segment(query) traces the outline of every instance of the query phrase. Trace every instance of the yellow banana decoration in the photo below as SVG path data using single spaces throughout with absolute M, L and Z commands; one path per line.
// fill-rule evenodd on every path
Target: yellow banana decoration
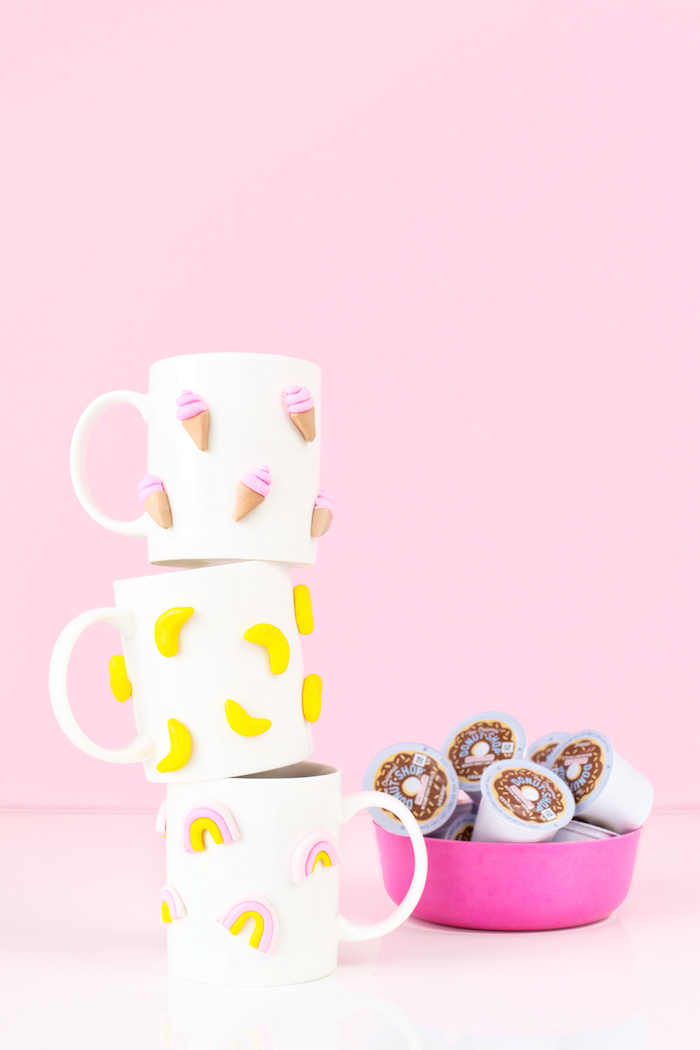
M 127 676 L 125 661 L 123 655 L 116 655 L 109 659 L 109 670 L 110 688 L 115 698 L 120 702 L 124 702 L 130 698 L 132 694 L 132 686 Z
M 225 712 L 228 723 L 232 730 L 240 735 L 250 737 L 259 735 L 270 729 L 272 723 L 269 719 L 253 717 L 247 713 L 243 707 L 235 701 L 228 699 L 225 704 Z
M 157 765 L 157 770 L 162 773 L 177 771 L 186 765 L 191 755 L 192 743 L 190 733 L 182 723 L 172 717 L 168 722 L 171 747 L 170 751 Z
M 315 674 L 310 674 L 304 678 L 302 697 L 302 703 L 304 716 L 306 720 L 312 723 L 317 721 L 320 715 L 321 708 L 322 681 L 321 677 Z
M 182 626 L 194 614 L 194 607 L 175 607 L 166 611 L 156 620 L 154 632 L 156 645 L 160 653 L 166 657 L 175 656 L 178 652 L 178 645 L 179 633 Z
M 268 649 L 271 671 L 275 674 L 281 674 L 287 669 L 290 655 L 289 644 L 284 634 L 275 626 L 268 624 L 257 624 L 245 632 L 244 639 L 264 646 Z
M 295 616 L 299 633 L 305 635 L 311 634 L 314 628 L 313 613 L 309 588 L 305 585 L 296 585 L 293 591 L 294 596 Z

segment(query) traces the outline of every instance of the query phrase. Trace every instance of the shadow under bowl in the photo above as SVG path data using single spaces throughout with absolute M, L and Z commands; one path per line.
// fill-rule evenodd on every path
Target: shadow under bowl
M 428 873 L 425 889 L 413 913 L 416 918 L 444 925 L 483 930 L 518 931 L 551 930 L 588 924 L 607 917 L 624 902 L 630 888 L 642 828 L 624 835 L 586 842 L 534 843 L 477 843 L 426 838 Z M 413 851 L 409 837 L 392 834 L 375 823 L 384 887 L 395 904 L 404 899 L 413 874 Z

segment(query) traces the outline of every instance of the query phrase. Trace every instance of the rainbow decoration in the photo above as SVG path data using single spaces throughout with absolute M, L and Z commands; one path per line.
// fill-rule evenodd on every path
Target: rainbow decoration
M 155 829 L 162 837 L 167 838 L 167 800 L 163 799 L 158 811 L 156 818 Z
M 295 882 L 299 882 L 312 874 L 317 864 L 327 867 L 335 866 L 341 862 L 340 849 L 333 836 L 325 832 L 314 832 L 303 839 L 295 848 L 292 859 L 292 874 Z
M 278 937 L 278 922 L 276 914 L 271 904 L 261 897 L 238 902 L 219 922 L 233 935 L 237 935 L 243 928 L 248 920 L 252 919 L 254 923 L 254 928 L 249 942 L 252 947 L 266 954 L 272 954 Z
M 161 914 L 161 921 L 163 924 L 172 922 L 185 917 L 187 913 L 185 906 L 178 892 L 171 886 L 166 885 L 162 889 L 160 894 Z
M 219 845 L 231 843 L 240 838 L 240 833 L 234 819 L 231 814 L 222 804 L 212 801 L 202 801 L 189 810 L 185 817 L 183 825 L 183 846 L 185 851 L 191 853 L 205 850 L 204 831 L 208 832 L 215 843 Z

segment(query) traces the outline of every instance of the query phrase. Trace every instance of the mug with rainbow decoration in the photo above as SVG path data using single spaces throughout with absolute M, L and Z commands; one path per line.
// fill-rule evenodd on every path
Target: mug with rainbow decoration
M 117 606 L 92 610 L 75 618 L 63 631 L 55 646 L 50 667 L 50 696 L 60 726 L 75 745 L 91 756 L 114 763 L 143 762 L 147 780 L 158 782 L 198 781 L 257 772 L 303 760 L 312 753 L 310 724 L 320 715 L 321 677 L 304 674 L 300 638 L 314 629 L 309 589 L 301 585 L 294 588 L 287 567 L 269 562 L 246 562 L 116 581 L 113 587 Z M 119 702 L 131 700 L 138 734 L 126 747 L 112 749 L 98 745 L 83 732 L 72 713 L 67 690 L 67 672 L 72 649 L 85 628 L 96 622 L 108 622 L 121 633 L 123 652 L 109 661 L 111 691 Z
M 76 425 L 71 448 L 71 476 L 80 504 L 95 521 L 118 534 L 147 537 L 150 563 L 183 568 L 243 560 L 268 560 L 297 565 L 313 565 L 319 536 L 329 528 L 334 509 L 333 499 L 320 489 L 320 369 L 313 363 L 289 357 L 246 353 L 203 353 L 178 356 L 158 361 L 150 369 L 148 394 L 119 389 L 102 395 L 90 404 Z M 145 512 L 131 522 L 113 519 L 97 505 L 86 476 L 87 441 L 98 418 L 111 407 L 123 403 L 137 407 L 148 427 L 148 467 L 137 491 Z
M 239 986 L 285 985 L 310 981 L 326 976 L 336 968 L 339 941 L 373 939 L 396 929 L 411 913 L 423 891 L 427 873 L 427 851 L 418 824 L 405 806 L 393 797 L 370 791 L 341 797 L 341 774 L 335 767 L 305 761 L 286 768 L 195 784 L 170 784 L 158 827 L 166 836 L 167 885 L 161 890 L 160 915 L 168 930 L 168 958 L 171 971 L 182 977 L 212 984 Z M 371 925 L 355 925 L 339 913 L 340 829 L 358 811 L 377 804 L 392 811 L 404 823 L 413 846 L 415 864 L 412 882 L 403 902 L 386 918 Z

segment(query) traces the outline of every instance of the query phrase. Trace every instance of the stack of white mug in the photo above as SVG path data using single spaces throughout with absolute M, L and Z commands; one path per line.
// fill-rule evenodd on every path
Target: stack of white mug
M 388 933 L 407 918 L 422 893 L 427 870 L 426 848 L 414 818 L 398 800 L 369 791 L 342 799 L 338 769 L 307 761 L 312 753 L 311 725 L 321 714 L 321 678 L 304 674 L 300 636 L 314 630 L 309 588 L 291 585 L 290 568 L 314 565 L 317 542 L 333 521 L 333 498 L 320 491 L 320 369 L 310 362 L 279 356 L 238 353 L 207 353 L 163 359 L 152 366 L 148 394 L 117 390 L 95 399 L 77 423 L 71 451 L 72 482 L 83 508 L 100 524 L 123 535 L 147 537 L 150 564 L 184 570 L 115 582 L 115 607 L 90 610 L 69 623 L 55 644 L 50 673 L 51 700 L 59 722 L 70 741 L 89 755 L 114 763 L 143 762 L 146 779 L 168 785 L 157 827 L 166 838 L 166 881 L 159 904 L 161 921 L 167 926 L 169 968 L 181 977 L 217 984 L 251 986 L 287 984 L 317 979 L 336 969 L 338 940 L 364 940 Z M 359 810 L 376 804 L 397 813 L 414 843 L 415 871 L 411 889 L 400 906 L 384 921 L 359 927 L 338 914 L 339 828 Z M 97 506 L 86 477 L 86 445 L 95 422 L 110 406 L 134 404 L 148 425 L 148 472 L 138 488 L 145 512 L 131 523 L 114 520 Z M 117 701 L 132 701 L 138 736 L 123 749 L 99 747 L 81 730 L 70 708 L 66 683 L 70 654 L 81 632 L 95 622 L 109 622 L 122 636 L 123 654 L 110 659 L 110 686 Z

